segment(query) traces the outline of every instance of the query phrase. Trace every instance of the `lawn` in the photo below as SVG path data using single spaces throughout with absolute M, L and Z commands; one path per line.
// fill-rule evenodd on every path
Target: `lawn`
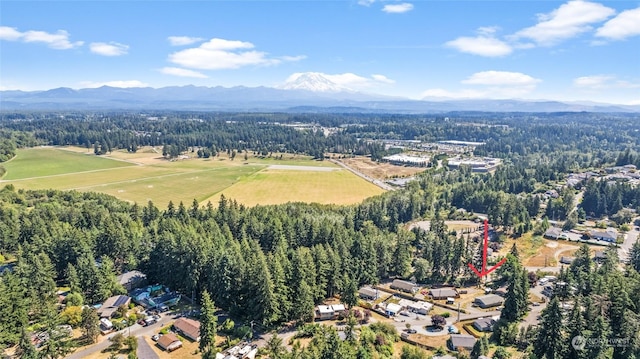
M 28 149 L 19 149 L 15 158 L 10 161 L 3 164 L 3 167 L 7 170 L 3 180 L 13 180 L 57 175 L 82 172 L 113 169 L 123 167 L 132 166 L 134 164 L 97 156 L 78 153 L 64 150 L 57 148 L 30 148 Z
M 352 204 L 357 203 L 368 197 L 380 194 L 383 190 L 346 170 L 342 169 L 327 171 L 276 170 L 268 168 L 259 172 L 246 177 L 209 199 L 213 202 L 217 202 L 221 194 L 249 206 L 274 204 L 290 202 L 313 202 L 327 204 Z
M 247 205 L 284 203 L 293 201 L 344 204 L 358 203 L 365 198 L 384 192 L 380 188 L 327 161 L 315 161 L 308 156 L 285 154 L 270 158 L 263 158 L 250 156 L 246 162 L 242 153 L 232 162 L 225 153 L 208 159 L 193 158 L 171 161 L 165 159 L 151 147 L 144 148 L 135 153 L 120 151 L 98 157 L 79 147 L 61 148 L 38 148 L 19 150 L 17 157 L 4 165 L 8 172 L 1 185 L 10 183 L 21 189 L 55 189 L 99 192 L 106 193 L 127 201 L 145 204 L 150 200 L 163 209 L 171 200 L 177 205 L 180 201 L 189 207 L 194 199 L 203 204 L 217 202 L 221 194 Z

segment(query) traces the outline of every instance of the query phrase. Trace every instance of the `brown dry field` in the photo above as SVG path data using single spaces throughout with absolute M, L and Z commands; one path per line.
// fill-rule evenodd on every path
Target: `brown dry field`
M 555 253 L 559 248 L 550 247 L 546 245 L 540 247 L 535 255 L 531 257 L 525 262 L 525 266 L 545 267 L 546 266 L 554 266 L 557 264 L 557 260 L 555 258 Z
M 426 168 L 398 166 L 387 163 L 378 163 L 371 160 L 370 158 L 361 156 L 356 156 L 358 157 L 339 159 L 337 160 L 352 168 L 372 178 L 382 180 L 394 177 L 409 177 L 424 171 Z

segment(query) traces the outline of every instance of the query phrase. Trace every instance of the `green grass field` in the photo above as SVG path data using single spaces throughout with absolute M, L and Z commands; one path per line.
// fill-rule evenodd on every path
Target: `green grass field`
M 18 156 L 3 166 L 8 170 L 0 185 L 12 183 L 16 188 L 92 191 L 110 194 L 121 199 L 142 204 L 150 200 L 163 209 L 170 200 L 175 203 L 184 202 L 187 206 L 195 199 L 205 205 L 208 201 L 217 202 L 221 193 L 246 205 L 284 203 L 292 201 L 345 204 L 357 203 L 365 198 L 381 193 L 381 189 L 327 161 L 316 161 L 304 156 L 283 155 L 282 159 L 250 157 L 246 162 L 240 154 L 235 161 L 230 161 L 226 155 L 208 159 L 193 158 L 185 160 L 167 161 L 156 152 L 149 149 L 133 154 L 121 151 L 98 157 L 81 148 L 32 148 L 18 151 Z M 303 170 L 279 169 L 269 169 L 271 165 L 299 166 Z
M 131 166 L 134 164 L 96 156 L 77 153 L 57 148 L 31 148 L 18 150 L 16 157 L 2 166 L 7 170 L 3 180 L 12 180 L 80 172 L 101 170 Z
M 209 199 L 213 202 L 217 202 L 222 193 L 228 198 L 232 198 L 248 206 L 274 204 L 289 202 L 309 202 L 343 204 L 352 204 L 357 203 L 368 197 L 382 193 L 383 190 L 346 170 L 342 169 L 327 172 L 280 170 L 265 169 L 243 179 Z

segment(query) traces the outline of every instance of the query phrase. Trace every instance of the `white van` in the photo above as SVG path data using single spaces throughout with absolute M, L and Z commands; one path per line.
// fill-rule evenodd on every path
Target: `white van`
M 539 285 L 543 286 L 550 280 L 547 278 L 541 278 L 538 282 Z

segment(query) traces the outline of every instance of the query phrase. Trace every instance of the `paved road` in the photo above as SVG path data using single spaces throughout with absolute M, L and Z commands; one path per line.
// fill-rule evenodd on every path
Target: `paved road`
M 630 251 L 634 243 L 638 240 L 638 236 L 640 235 L 640 231 L 638 231 L 635 225 L 636 221 L 640 221 L 640 217 L 635 217 L 631 224 L 633 228 L 628 232 L 627 232 L 623 243 L 619 247 L 618 252 L 620 260 L 624 262 L 629 259 Z
M 539 306 L 530 306 L 530 311 L 520 324 L 520 327 L 526 327 L 530 325 L 537 325 L 539 321 L 537 318 L 541 315 L 542 310 L 546 307 L 549 301 L 549 298 L 543 295 L 542 292 L 544 286 L 539 285 L 538 286 L 536 282 L 536 286 L 530 289 L 530 293 L 534 294 L 541 298 L 545 298 L 545 302 L 540 304 Z
M 138 336 L 138 346 L 136 354 L 138 358 L 139 359 L 160 359 L 158 355 L 157 354 L 142 336 Z
M 137 337 L 148 335 L 152 335 L 160 330 L 163 326 L 177 318 L 174 314 L 165 313 L 157 323 L 146 327 L 136 324 L 130 327 L 117 332 L 108 334 L 107 337 L 111 337 L 117 333 L 121 333 L 125 336 L 129 336 L 129 335 Z M 107 339 L 106 339 L 85 349 L 75 352 L 65 358 L 69 359 L 80 359 L 101 351 L 109 347 L 113 343 Z

